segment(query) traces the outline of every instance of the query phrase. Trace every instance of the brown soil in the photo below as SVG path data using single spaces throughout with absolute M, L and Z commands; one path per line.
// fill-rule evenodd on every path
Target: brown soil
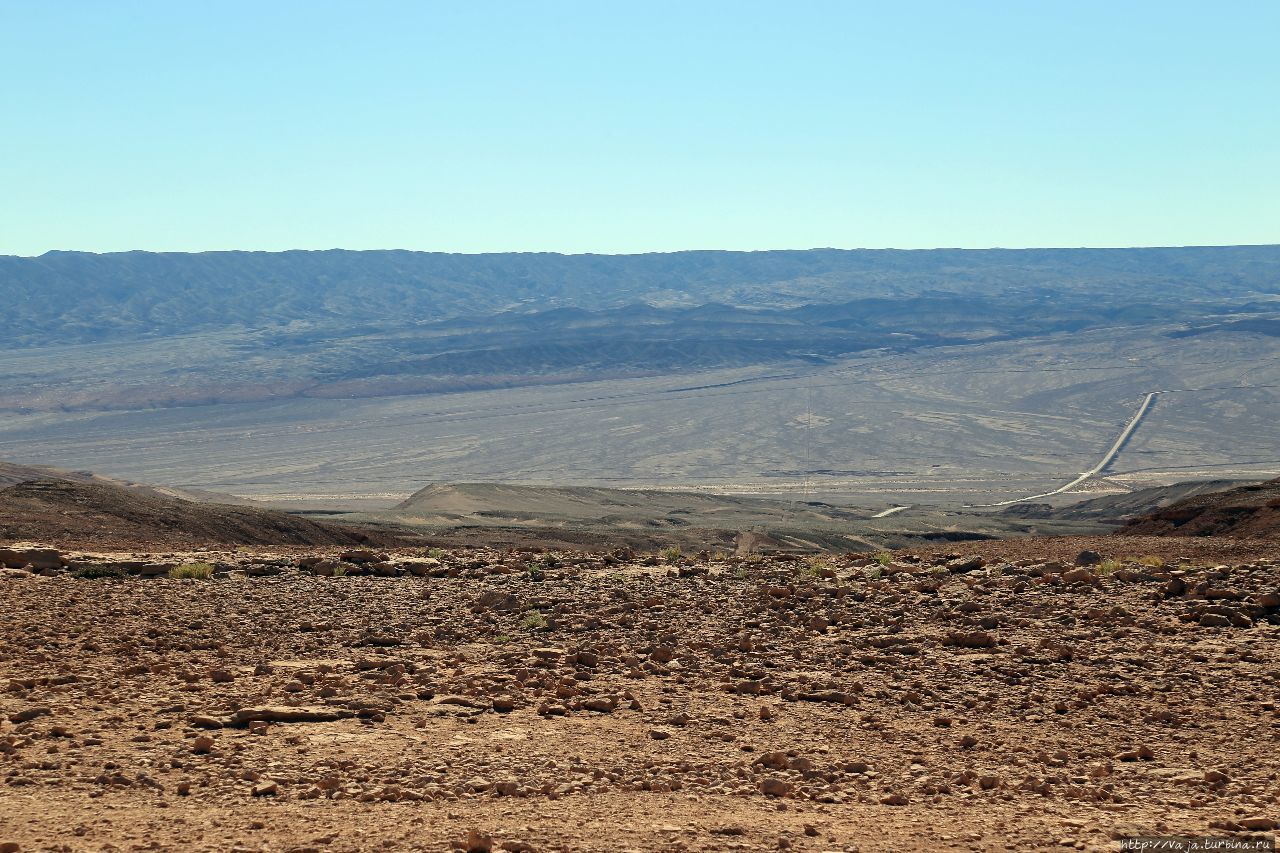
M 128 488 L 103 482 L 78 482 L 61 479 L 28 480 L 0 489 L 0 540 L 38 540 L 68 547 L 187 547 L 206 544 L 281 545 L 347 545 L 395 542 L 394 533 L 312 521 L 274 510 L 187 501 L 143 489 Z
M 831 851 L 1116 849 L 1118 838 L 1142 834 L 1246 835 L 1278 818 L 1280 550 L 1264 558 L 1194 559 L 1226 568 L 1134 566 L 1094 574 L 1032 557 L 1032 543 L 1019 543 L 1021 561 L 828 559 L 736 558 L 710 563 L 576 552 L 537 556 L 476 549 L 440 554 L 313 553 L 305 571 L 279 549 L 152 555 L 152 559 L 209 561 L 224 570 L 210 580 L 86 580 L 62 571 L 0 570 L 0 850 L 443 851 L 461 848 L 519 851 L 780 850 Z M 76 570 L 137 555 L 65 555 Z
M 1035 537 L 973 542 L 949 543 L 932 547 L 907 549 L 903 552 L 932 557 L 947 554 L 978 554 L 993 559 L 1017 560 L 1043 558 L 1071 562 L 1081 550 L 1094 550 L 1106 559 L 1124 560 L 1148 556 L 1158 557 L 1168 562 L 1184 562 L 1208 565 L 1234 561 L 1243 562 L 1275 555 L 1280 549 L 1275 540 L 1224 537 L 1190 538 L 1130 534 L 1125 536 L 1107 534 L 1091 536 Z
M 1253 484 L 1219 492 L 1191 497 L 1129 522 L 1118 532 L 1123 535 L 1168 536 L 1184 537 L 1223 536 L 1246 538 L 1280 539 L 1280 478 L 1259 484 Z

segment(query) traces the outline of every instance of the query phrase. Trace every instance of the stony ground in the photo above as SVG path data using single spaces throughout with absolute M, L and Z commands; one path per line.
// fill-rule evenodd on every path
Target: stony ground
M 1173 543 L 1163 558 L 1075 567 L 1060 540 L 1039 556 L 1024 542 L 1015 558 L 946 554 L 811 559 L 514 553 L 483 550 L 403 553 L 247 551 L 133 555 L 1 551 L 0 575 L 0 853 L 40 850 L 387 851 L 976 850 L 1116 849 L 1128 834 L 1208 834 L 1239 837 L 1274 829 L 1280 798 L 1280 552 L 1217 564 L 1207 546 Z M 209 579 L 167 578 L 171 565 L 208 563 Z

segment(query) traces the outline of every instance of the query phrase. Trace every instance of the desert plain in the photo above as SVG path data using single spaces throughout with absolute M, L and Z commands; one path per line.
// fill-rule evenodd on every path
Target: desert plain
M 825 556 L 460 549 L 247 548 L 138 552 L 8 548 L 0 588 L 0 851 L 390 851 L 688 851 L 1115 850 L 1131 836 L 1202 835 L 1241 839 L 1272 833 L 1279 811 L 1280 553 L 1264 542 L 1106 536 L 965 543 L 944 549 Z

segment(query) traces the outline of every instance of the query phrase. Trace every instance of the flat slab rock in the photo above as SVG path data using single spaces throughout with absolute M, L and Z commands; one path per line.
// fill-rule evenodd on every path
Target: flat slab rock
M 264 706 L 258 707 L 243 708 L 235 712 L 230 719 L 232 726 L 255 722 L 301 723 L 306 722 L 330 722 L 355 716 L 353 712 L 347 709 L 316 707 Z

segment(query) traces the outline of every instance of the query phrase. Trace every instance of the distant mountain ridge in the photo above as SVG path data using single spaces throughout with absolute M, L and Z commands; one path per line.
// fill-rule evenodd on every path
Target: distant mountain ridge
M 4 346 L 124 340 L 228 327 L 281 328 L 297 323 L 341 327 L 364 323 L 409 323 L 563 307 L 603 310 L 638 303 L 668 307 L 692 307 L 710 303 L 775 309 L 879 297 L 897 298 L 946 293 L 974 296 L 1037 292 L 1099 293 L 1114 298 L 1203 299 L 1280 291 L 1280 246 L 1112 249 L 1017 249 L 698 251 L 633 255 L 567 255 L 544 253 L 447 254 L 396 250 L 168 253 L 132 252 L 105 254 L 53 252 L 37 257 L 0 256 L 0 292 L 10 316 Z

